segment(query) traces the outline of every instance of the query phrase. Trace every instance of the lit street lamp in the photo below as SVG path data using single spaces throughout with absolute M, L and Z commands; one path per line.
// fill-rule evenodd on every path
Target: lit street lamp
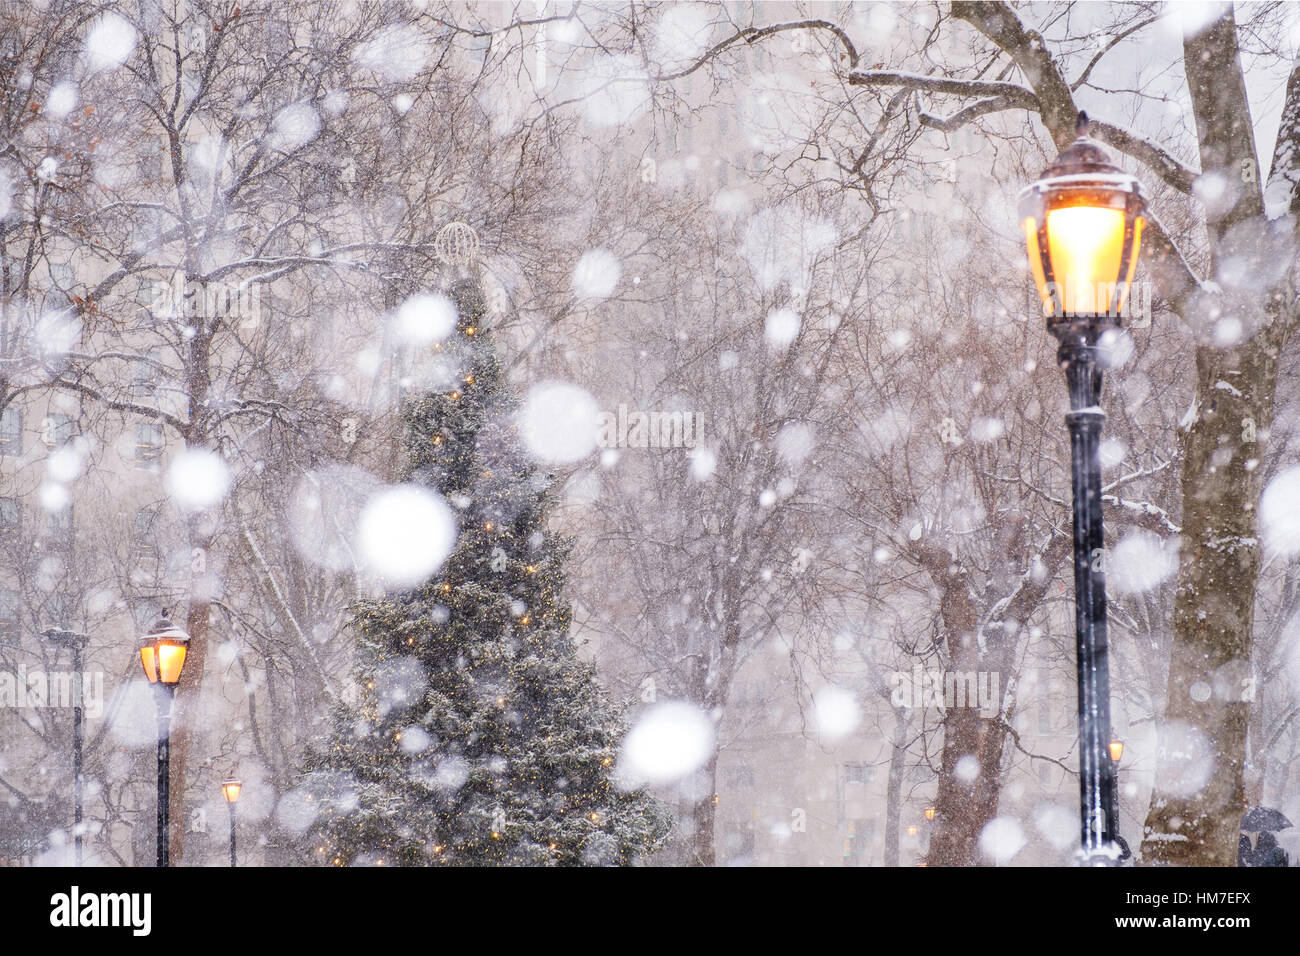
M 1118 835 L 1116 780 L 1113 761 L 1105 759 L 1110 733 L 1108 658 L 1099 446 L 1104 414 L 1099 406 L 1104 361 L 1099 353 L 1119 331 L 1136 265 L 1146 203 L 1137 180 L 1115 166 L 1104 146 L 1088 136 L 1087 116 L 1079 113 L 1076 138 L 1019 198 L 1019 216 L 1025 231 L 1029 262 L 1044 308 L 1048 331 L 1059 341 L 1058 360 L 1066 375 L 1071 409 L 1066 418 L 1071 438 L 1081 801 L 1081 848 L 1085 864 L 1113 862 Z
M 236 805 L 242 790 L 242 782 L 238 780 L 230 780 L 222 783 L 222 792 L 228 804 L 230 819 L 230 864 L 232 868 L 236 866 Z
M 157 696 L 158 716 L 158 746 L 157 867 L 169 866 L 168 819 L 169 787 L 169 745 L 171 706 L 187 654 L 189 635 L 171 622 L 164 611 L 140 642 L 141 661 L 148 681 L 158 686 Z
M 42 636 L 56 646 L 70 648 L 72 652 L 73 671 L 75 676 L 73 722 L 73 797 L 74 819 L 73 830 L 75 865 L 81 867 L 83 859 L 83 836 L 82 829 L 83 807 L 83 652 L 88 640 L 87 634 L 50 626 L 42 631 Z
M 1121 761 L 1124 745 L 1122 740 L 1116 738 L 1111 741 L 1109 745 L 1109 754 L 1113 763 L 1117 764 Z

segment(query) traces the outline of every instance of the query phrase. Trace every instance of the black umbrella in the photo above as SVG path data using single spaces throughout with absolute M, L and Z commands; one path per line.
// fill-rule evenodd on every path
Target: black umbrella
M 1247 832 L 1278 831 L 1294 826 L 1290 820 L 1277 810 L 1269 808 L 1256 806 L 1248 811 L 1243 818 L 1240 829 Z

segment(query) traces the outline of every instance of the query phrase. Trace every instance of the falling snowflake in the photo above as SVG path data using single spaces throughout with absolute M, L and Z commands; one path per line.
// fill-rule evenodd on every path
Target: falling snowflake
M 599 409 L 591 395 L 576 385 L 551 381 L 535 385 L 527 395 L 518 419 L 521 434 L 530 452 L 539 460 L 559 464 L 572 463 L 585 457 L 595 449 L 599 435 Z

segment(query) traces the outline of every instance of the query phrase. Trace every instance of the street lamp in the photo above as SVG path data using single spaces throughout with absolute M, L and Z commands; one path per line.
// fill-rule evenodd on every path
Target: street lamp
M 170 621 L 165 610 L 147 633 L 140 639 L 140 656 L 145 675 L 151 684 L 157 685 L 158 728 L 157 837 L 157 867 L 169 866 L 168 820 L 169 788 L 169 745 L 171 706 L 187 654 L 189 635 Z
M 932 806 L 927 806 L 924 811 L 924 816 L 927 821 L 934 821 L 937 811 L 936 807 Z
M 230 819 L 230 864 L 232 868 L 236 866 L 236 805 L 242 790 L 242 782 L 238 780 L 228 780 L 222 784 L 222 792 L 228 804 Z
M 1076 138 L 1019 198 L 1019 216 L 1025 232 L 1030 267 L 1043 305 L 1048 331 L 1059 341 L 1058 362 L 1065 372 L 1071 409 L 1066 418 L 1072 449 L 1073 520 L 1079 717 L 1082 853 L 1086 863 L 1113 861 L 1118 828 L 1114 763 L 1104 759 L 1110 734 L 1109 690 L 1099 445 L 1104 414 L 1100 408 L 1103 336 L 1119 331 L 1137 260 L 1146 203 L 1137 179 L 1120 171 L 1103 145 L 1089 137 L 1087 116 L 1079 113 Z
M 87 634 L 56 627 L 48 627 L 41 632 L 42 636 L 56 646 L 71 648 L 75 678 L 73 720 L 73 770 L 74 794 L 73 799 L 74 815 L 73 836 L 74 840 L 75 866 L 81 867 L 83 859 L 83 837 L 82 828 L 83 806 L 83 696 L 84 692 L 83 663 L 83 652 L 88 640 Z
M 1117 764 L 1121 761 L 1124 745 L 1122 740 L 1115 738 L 1109 744 L 1109 754 L 1113 763 Z

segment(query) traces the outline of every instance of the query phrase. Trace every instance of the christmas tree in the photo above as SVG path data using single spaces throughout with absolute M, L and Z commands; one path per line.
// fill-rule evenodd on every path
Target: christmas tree
M 486 300 L 479 282 L 464 279 L 451 290 L 458 312 L 456 334 L 433 348 L 455 373 L 452 385 L 409 401 L 404 410 L 408 463 L 404 479 L 433 489 L 456 509 L 460 529 L 455 548 L 434 577 L 413 590 L 357 603 L 351 623 L 359 641 L 356 701 L 333 710 L 327 738 L 309 752 L 306 787 L 318 808 L 310 849 L 316 861 L 341 865 L 624 865 L 661 844 L 670 825 L 658 803 L 644 791 L 623 791 L 613 778 L 623 724 L 570 639 L 570 611 L 563 598 L 566 542 L 545 527 L 550 480 L 535 469 L 519 443 L 512 423 L 516 407 L 486 327 Z

